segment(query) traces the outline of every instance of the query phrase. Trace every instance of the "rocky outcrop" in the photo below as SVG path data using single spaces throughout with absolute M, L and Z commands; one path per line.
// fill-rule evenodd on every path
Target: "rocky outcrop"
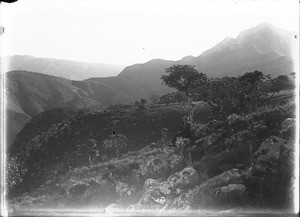
M 268 207 L 289 207 L 293 202 L 293 188 L 294 172 L 293 170 L 294 164 L 293 148 L 292 143 L 276 136 L 271 136 L 260 145 L 259 149 L 255 153 L 253 157 L 252 166 L 247 171 L 246 187 L 251 193 L 251 201 L 256 205 L 262 206 L 262 204 L 266 205 L 266 201 Z
M 134 188 L 123 182 L 118 181 L 116 185 L 116 192 L 118 196 L 118 203 L 121 204 L 125 205 L 132 204 L 136 202 L 137 202 L 138 198 L 140 195 L 137 189 Z
M 283 121 L 282 126 L 280 132 L 281 137 L 285 139 L 290 140 L 292 139 L 293 140 L 295 135 L 296 129 L 296 119 L 294 118 L 287 118 Z
M 184 201 L 178 198 L 184 198 L 188 201 L 182 202 L 183 208 L 190 206 L 193 208 L 201 208 L 216 207 L 220 208 L 228 206 L 236 206 L 241 204 L 247 200 L 247 195 L 246 188 L 244 185 L 245 172 L 237 169 L 232 169 L 210 179 L 197 186 L 183 195 L 176 199 L 176 201 Z
M 107 206 L 104 210 L 105 215 L 106 214 L 120 213 L 125 210 L 124 209 L 122 206 L 121 206 L 117 204 L 113 203 L 111 203 L 111 204 Z
M 292 144 L 289 142 L 281 138 L 275 136 L 271 136 L 266 140 L 264 141 L 258 150 L 254 153 L 253 164 L 251 168 L 250 169 L 252 174 L 255 175 L 255 174 L 274 170 L 280 158 L 284 151 L 290 151 L 292 148 Z
M 143 190 L 143 195 L 136 206 L 136 208 L 145 209 L 160 209 L 168 206 L 173 203 L 175 197 L 176 197 L 185 190 L 194 186 L 199 183 L 199 176 L 195 169 L 191 167 L 186 167 L 181 171 L 172 175 L 165 181 L 160 181 L 152 179 L 146 179 Z
M 192 127 L 195 126 L 206 124 L 210 121 L 212 116 L 212 112 L 210 107 L 207 103 L 203 101 L 199 101 L 192 110 L 190 115 L 191 125 Z

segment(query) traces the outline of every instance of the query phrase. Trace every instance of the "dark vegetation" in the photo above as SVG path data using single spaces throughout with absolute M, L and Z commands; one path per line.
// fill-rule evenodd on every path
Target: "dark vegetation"
M 43 112 L 32 119 L 17 136 L 9 151 L 12 166 L 9 167 L 9 175 L 16 179 L 10 180 L 8 188 L 13 187 L 12 192 L 22 192 L 35 188 L 47 180 L 58 178 L 61 174 L 66 172 L 71 168 L 81 165 L 87 165 L 107 160 L 113 157 L 117 157 L 126 152 L 139 149 L 153 142 L 159 141 L 161 137 L 161 128 L 165 127 L 169 129 L 170 134 L 173 134 L 180 129 L 181 118 L 188 113 L 187 109 L 182 108 L 175 106 L 171 109 L 167 107 L 161 107 L 154 109 L 150 109 L 146 114 L 142 108 L 136 108 L 132 106 L 125 106 L 121 107 L 117 105 L 105 110 L 98 112 L 88 112 L 88 110 L 56 109 Z M 23 174 L 21 177 L 15 176 L 15 170 L 19 174 Z M 53 176 L 53 170 L 58 172 Z
M 248 72 L 237 77 L 209 78 L 203 73 L 199 73 L 192 65 L 175 65 L 166 69 L 166 74 L 162 76 L 162 82 L 178 91 L 164 95 L 160 99 L 155 95 L 150 98 L 150 103 L 144 98 L 131 105 L 117 104 L 98 112 L 90 112 L 86 110 L 56 109 L 43 112 L 32 119 L 17 136 L 9 151 L 10 156 L 8 171 L 10 196 L 14 208 L 54 206 L 53 207 L 107 206 L 111 203 L 118 203 L 127 208 L 131 206 L 145 208 L 196 208 L 211 207 L 220 209 L 241 207 L 246 208 L 290 209 L 293 197 L 293 164 L 295 123 L 294 80 L 286 76 L 279 76 L 273 79 L 259 71 Z M 162 144 L 161 129 L 168 128 L 168 140 L 180 130 L 182 118 L 187 115 L 192 116 L 190 138 L 177 138 L 177 143 L 187 146 L 183 154 L 171 147 Z M 194 116 L 198 108 L 208 121 L 197 120 Z M 193 104 L 194 101 L 203 101 L 202 107 Z M 204 104 L 210 108 L 204 110 Z

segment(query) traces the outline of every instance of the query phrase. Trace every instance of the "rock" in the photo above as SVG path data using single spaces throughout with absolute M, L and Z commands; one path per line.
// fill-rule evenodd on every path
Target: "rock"
M 179 196 L 175 198 L 172 204 L 172 208 L 174 209 L 178 209 L 189 210 L 192 208 L 191 204 L 187 196 L 188 195 L 190 194 L 184 193 L 180 194 Z
M 155 209 L 159 209 L 166 205 L 167 199 L 166 201 L 166 196 L 172 192 L 169 190 L 169 186 L 165 185 L 165 183 L 160 183 L 159 181 L 152 179 L 147 179 L 145 182 L 143 190 L 143 195 L 137 204 L 136 208 L 148 209 L 146 208 Z
M 294 160 L 294 156 L 293 147 L 292 143 L 281 138 L 275 136 L 271 136 L 260 145 L 259 149 L 255 153 L 253 157 L 252 165 L 247 171 L 246 183 L 247 189 L 250 189 L 252 195 L 253 201 L 262 201 L 265 203 L 263 205 L 274 207 L 290 207 L 293 202 L 293 198 L 292 194 L 293 190 L 294 169 L 293 168 L 295 164 Z
M 242 121 L 242 116 L 236 114 L 232 114 L 227 117 L 227 121 L 229 126 L 237 125 L 238 123 Z
M 195 141 L 196 144 L 200 145 L 206 150 L 210 149 L 215 143 L 217 141 L 221 134 L 220 132 L 215 132 L 217 133 L 213 133 L 207 136 Z
M 169 159 L 169 164 L 170 166 L 172 171 L 175 172 L 179 171 L 180 170 L 184 167 L 184 160 L 182 155 L 173 154 Z
M 191 147 L 189 146 L 190 144 L 190 139 L 185 139 L 187 138 L 178 137 L 175 143 L 175 153 L 182 156 L 182 158 L 184 161 L 185 165 L 192 165 L 191 152 Z
M 196 185 L 199 180 L 199 176 L 197 172 L 194 168 L 190 167 L 186 167 L 181 171 L 172 175 L 165 181 L 160 182 L 156 180 L 152 179 L 146 179 L 143 190 L 143 195 L 136 206 L 137 208 L 141 208 L 145 209 L 146 208 L 155 209 L 159 208 L 160 209 L 168 205 L 173 203 L 174 198 L 178 196 L 182 192 L 187 189 Z
M 109 214 L 114 213 L 118 213 L 122 212 L 123 209 L 120 205 L 113 203 L 111 204 L 104 209 L 104 213 Z
M 227 150 L 239 148 L 242 146 L 246 146 L 249 147 L 249 141 L 251 141 L 251 137 L 253 134 L 248 130 L 243 130 L 245 131 L 240 131 L 234 134 L 225 140 L 225 146 L 229 149 Z
M 296 130 L 296 119 L 294 118 L 287 118 L 283 121 L 282 126 L 280 132 L 281 137 L 288 140 L 294 139 Z
M 270 136 L 270 133 L 268 127 L 266 126 L 262 123 L 257 123 L 252 126 L 252 130 L 251 131 L 255 134 L 256 138 L 261 139 L 265 139 Z
M 191 124 L 192 126 L 196 125 L 200 125 L 207 124 L 210 120 L 212 116 L 212 112 L 210 106 L 206 103 L 203 101 L 199 102 L 198 103 L 192 110 L 190 116 Z
M 237 169 L 232 169 L 210 179 L 209 179 L 185 194 L 186 199 L 187 199 L 193 208 L 198 208 L 219 207 L 217 208 L 228 206 L 226 205 L 234 206 L 242 202 L 247 200 L 247 196 L 246 189 L 244 185 L 244 179 L 246 175 L 245 172 Z
M 132 204 L 136 202 L 137 202 L 138 198 L 138 193 L 136 189 L 132 187 L 129 187 L 128 184 L 118 181 L 116 185 L 116 192 L 119 197 L 119 200 L 118 200 L 120 204 Z
M 160 177 L 167 174 L 168 175 L 170 171 L 169 170 L 169 165 L 167 159 L 165 159 L 161 157 L 155 157 L 148 162 L 146 166 L 148 168 L 147 170 L 152 174 L 152 178 L 155 174 L 155 177 Z
M 269 170 L 277 169 L 275 167 L 276 164 L 279 160 L 281 154 L 284 149 L 290 151 L 292 148 L 292 143 L 281 138 L 274 136 L 272 136 L 265 140 L 259 148 L 254 154 L 253 160 L 253 164 L 251 168 L 251 172 L 253 176 L 257 173 L 266 172 Z
M 193 167 L 190 166 L 185 168 L 181 171 L 172 175 L 167 179 L 167 183 L 170 185 L 174 192 L 176 192 L 179 190 L 183 190 L 196 185 L 199 181 L 199 176 L 197 172 Z

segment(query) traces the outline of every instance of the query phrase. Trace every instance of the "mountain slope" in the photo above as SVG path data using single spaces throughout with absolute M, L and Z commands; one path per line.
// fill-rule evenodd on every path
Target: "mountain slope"
M 14 136 L 24 125 L 24 123 L 37 114 L 46 110 L 61 107 L 69 107 L 76 109 L 88 108 L 92 110 L 98 110 L 117 103 L 130 103 L 146 96 L 146 92 L 141 87 L 129 84 L 121 79 L 115 77 L 90 79 L 82 81 L 74 81 L 63 78 L 25 71 L 14 71 L 7 73 L 6 79 L 7 93 L 8 126 L 9 139 L 10 143 Z
M 259 25 L 241 32 L 236 39 L 232 38 L 227 38 L 212 48 L 204 52 L 199 57 L 188 56 L 178 61 L 152 60 L 146 63 L 126 67 L 118 76 L 118 77 L 130 82 L 140 82 L 150 91 L 154 91 L 161 87 L 162 89 L 160 78 L 163 73 L 164 75 L 164 69 L 174 64 L 186 64 L 195 65 L 196 69 L 207 74 L 210 77 L 237 76 L 249 71 L 259 70 L 274 77 L 275 77 L 281 74 L 288 74 L 293 71 L 292 51 L 294 38 L 292 33 L 284 30 L 279 29 L 267 23 L 263 23 Z
M 195 142 L 190 143 L 190 138 L 177 138 L 176 148 L 169 146 L 170 139 L 178 129 L 183 116 L 189 114 L 190 108 L 180 105 L 155 107 L 146 113 L 132 107 L 108 110 L 104 112 L 87 113 L 65 109 L 57 109 L 43 112 L 31 119 L 17 136 L 15 141 L 8 151 L 9 156 L 8 179 L 9 190 L 8 201 L 13 212 L 18 212 L 34 210 L 40 210 L 76 208 L 97 209 L 97 214 L 110 204 L 118 204 L 126 210 L 126 214 L 131 211 L 141 211 L 147 209 L 157 211 L 168 211 L 176 209 L 174 212 L 199 209 L 201 213 L 205 210 L 230 210 L 235 209 L 242 210 L 253 209 L 281 210 L 289 208 L 293 201 L 292 187 L 293 173 L 293 149 L 295 126 L 295 104 L 291 102 L 293 94 L 281 94 L 280 99 L 273 97 L 269 104 L 243 116 L 233 114 L 223 121 L 212 120 L 207 124 L 198 125 L 194 132 Z M 169 128 L 166 140 L 162 141 L 161 128 Z
M 4 62 L 7 62 L 9 71 L 19 70 L 36 72 L 69 79 L 76 80 L 82 80 L 87 79 L 93 77 L 102 77 L 115 76 L 125 68 L 123 66 L 110 64 L 96 63 L 78 62 L 80 61 L 63 60 L 47 58 L 37 58 L 30 56 L 14 55 L 16 56 L 12 56 L 4 58 Z

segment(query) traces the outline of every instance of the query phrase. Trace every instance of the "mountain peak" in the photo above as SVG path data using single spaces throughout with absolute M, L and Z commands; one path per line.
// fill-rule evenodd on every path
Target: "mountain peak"
M 257 29 L 262 28 L 276 28 L 274 25 L 268 22 L 263 22 L 259 24 L 255 27 L 253 28 L 259 28 Z

